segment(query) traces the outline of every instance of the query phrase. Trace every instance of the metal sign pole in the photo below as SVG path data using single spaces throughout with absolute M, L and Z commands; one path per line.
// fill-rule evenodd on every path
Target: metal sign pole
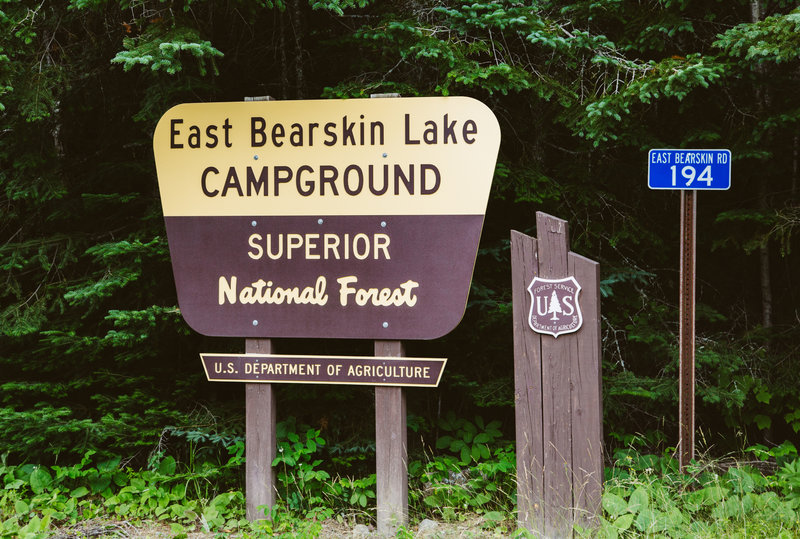
M 697 190 L 728 190 L 731 185 L 731 152 L 727 149 L 662 149 L 650 149 L 647 160 L 648 188 L 659 190 L 681 190 L 680 282 L 679 303 L 679 437 L 678 452 L 681 469 L 685 468 L 694 457 L 695 349 L 696 213 Z
M 695 433 L 694 405 L 695 387 L 695 313 L 696 243 L 696 216 L 697 190 L 686 190 L 681 192 L 681 212 L 680 279 L 679 316 L 680 322 L 679 335 L 679 458 L 681 469 L 685 468 L 694 457 Z

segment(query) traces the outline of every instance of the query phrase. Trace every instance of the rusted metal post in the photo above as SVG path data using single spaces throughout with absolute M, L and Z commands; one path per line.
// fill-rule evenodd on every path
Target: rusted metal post
M 679 460 L 682 470 L 688 465 L 694 457 L 695 437 L 694 399 L 695 395 L 695 309 L 696 251 L 696 216 L 697 190 L 681 191 L 680 285 L 679 312 L 680 325 L 679 332 Z

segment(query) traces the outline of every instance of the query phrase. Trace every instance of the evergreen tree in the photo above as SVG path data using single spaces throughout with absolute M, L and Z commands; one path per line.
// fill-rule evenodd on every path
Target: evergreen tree
M 551 296 L 548 309 L 548 314 L 552 314 L 554 316 L 550 319 L 555 322 L 559 317 L 557 315 L 563 312 L 558 298 L 555 289 Z
M 678 231 L 678 196 L 646 190 L 646 150 L 663 147 L 728 147 L 733 153 L 733 189 L 700 197 L 698 233 L 698 385 L 700 424 L 732 437 L 738 429 L 781 436 L 800 429 L 800 399 L 796 394 L 798 223 L 800 12 L 797 2 L 781 0 L 622 2 L 616 0 L 443 2 L 431 5 L 340 0 L 279 2 L 243 0 L 223 4 L 202 0 L 123 2 L 88 0 L 61 2 L 21 0 L 0 6 L 0 257 L 5 285 L 0 291 L 0 435 L 14 459 L 76 458 L 92 447 L 144 457 L 167 424 L 241 431 L 241 387 L 205 383 L 197 356 L 198 351 L 242 351 L 242 342 L 199 337 L 184 325 L 177 308 L 151 150 L 151 132 L 162 113 L 180 102 L 241 100 L 245 96 L 270 95 L 279 99 L 365 97 L 372 93 L 398 92 L 405 96 L 463 94 L 486 101 L 501 121 L 503 141 L 468 309 L 459 329 L 435 343 L 409 343 L 410 354 L 453 357 L 441 390 L 422 392 L 412 411 L 432 421 L 440 403 L 452 409 L 484 407 L 505 420 L 513 416 L 507 231 L 512 227 L 532 234 L 533 212 L 540 209 L 570 220 L 573 250 L 602 263 L 606 433 L 652 432 L 652 440 L 672 437 L 677 396 L 676 348 Z M 309 417 L 336 414 L 340 430 L 369 437 L 370 418 L 351 428 L 353 402 L 368 402 L 365 389 L 282 387 L 281 400 Z M 285 343 L 289 346 L 351 351 L 365 343 Z M 227 419 L 210 428 L 200 408 Z

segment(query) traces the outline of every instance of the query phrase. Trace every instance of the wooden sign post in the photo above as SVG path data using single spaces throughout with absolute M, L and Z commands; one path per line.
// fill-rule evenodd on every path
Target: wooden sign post
M 271 384 L 246 383 L 245 388 L 245 471 L 246 518 L 251 521 L 272 517 L 269 513 L 258 509 L 260 507 L 266 507 L 268 512 L 275 504 L 276 499 L 275 476 L 272 463 L 277 454 L 277 407 L 274 389 Z M 274 353 L 274 342 L 270 339 L 257 339 L 251 338 L 245 340 L 245 352 L 269 354 Z M 244 101 L 273 101 L 272 96 L 258 96 L 256 97 L 245 97 Z
M 568 222 L 537 211 L 536 217 L 538 240 L 512 230 L 511 237 L 515 372 L 515 389 L 518 492 L 518 525 L 546 537 L 570 537 L 574 524 L 589 526 L 595 525 L 599 514 L 603 474 L 600 342 L 599 268 L 597 263 L 569 251 Z
M 408 523 L 408 478 L 406 394 L 403 387 L 383 387 L 375 386 L 376 457 L 376 481 L 377 527 L 378 534 L 382 536 L 395 536 L 398 528 Z M 402 341 L 374 341 L 375 356 L 385 356 L 402 357 L 406 355 Z
M 272 463 L 277 455 L 277 411 L 274 386 L 269 383 L 245 383 L 245 434 L 245 470 L 246 516 L 248 520 L 253 521 L 270 517 L 269 511 L 274 505 L 276 500 L 275 475 Z M 274 342 L 270 339 L 246 339 L 245 353 L 272 354 Z M 267 512 L 258 509 L 266 506 Z
M 408 523 L 407 413 L 406 408 L 406 393 L 402 387 L 379 387 L 375 386 L 376 459 L 376 483 L 377 529 L 381 536 L 395 536 L 399 527 Z M 405 348 L 402 341 L 387 341 L 375 340 L 374 347 L 376 356 L 405 356 Z M 369 98 L 399 98 L 401 94 L 395 93 L 373 94 Z

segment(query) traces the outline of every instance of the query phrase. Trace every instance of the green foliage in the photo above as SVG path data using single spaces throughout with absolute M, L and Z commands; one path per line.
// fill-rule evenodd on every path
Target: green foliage
M 503 442 L 499 421 L 486 422 L 479 416 L 472 422 L 449 413 L 439 421 L 439 428 L 446 433 L 436 440 L 436 447 L 452 454 L 426 456 L 421 460 L 412 461 L 409 465 L 411 484 L 410 502 L 421 514 L 433 510 L 437 517 L 453 521 L 460 514 L 467 512 L 480 515 L 489 522 L 501 525 L 507 515 L 513 508 L 512 494 L 516 487 L 514 475 L 516 460 L 513 445 Z
M 84 521 L 106 519 L 133 521 L 148 520 L 167 523 L 177 536 L 195 531 L 239 536 L 318 536 L 322 520 L 332 518 L 353 523 L 353 511 L 368 520 L 375 503 L 375 474 L 360 478 L 324 478 L 318 474 L 301 484 L 296 477 L 285 484 L 306 497 L 315 491 L 324 493 L 314 507 L 289 508 L 286 497 L 272 510 L 272 520 L 251 523 L 244 519 L 244 503 L 239 476 L 230 474 L 243 464 L 238 449 L 226 463 L 199 459 L 201 452 L 194 453 L 195 460 L 177 460 L 173 456 L 155 455 L 148 469 L 136 470 L 122 465 L 119 455 L 106 460 L 89 450 L 78 463 L 69 466 L 9 465 L 6 454 L 0 457 L 0 533 L 2 537 L 47 537 L 57 528 L 74 527 Z M 762 467 L 730 461 L 696 461 L 682 473 L 670 450 L 659 456 L 629 449 L 617 451 L 606 474 L 599 531 L 577 530 L 598 537 L 633 537 L 658 534 L 665 537 L 708 536 L 748 536 L 791 537 L 800 532 L 800 465 L 796 448 L 788 442 L 776 447 L 754 446 L 746 451 L 765 463 Z M 436 517 L 452 522 L 477 513 L 486 528 L 508 535 L 507 522 L 513 518 L 516 458 L 512 445 L 497 444 L 491 455 L 464 467 L 455 456 L 442 455 L 409 462 L 411 509 L 416 518 Z M 289 469 L 287 461 L 297 461 L 296 473 L 310 470 L 302 466 L 327 445 L 315 430 L 305 428 L 292 419 L 281 423 L 282 458 L 276 459 L 275 467 Z M 197 441 L 197 448 L 206 443 L 239 446 L 235 440 L 198 431 L 175 431 L 173 435 Z M 767 476 L 760 469 L 775 470 Z
M 398 56 L 404 64 L 418 61 L 435 66 L 439 73 L 435 91 L 446 95 L 455 91 L 474 90 L 502 95 L 529 91 L 546 100 L 555 99 L 564 104 L 571 104 L 580 97 L 580 90 L 570 81 L 563 80 L 571 70 L 584 69 L 601 79 L 608 75 L 609 68 L 640 69 L 637 65 L 617 54 L 611 41 L 603 35 L 574 28 L 571 22 L 555 9 L 538 6 L 534 9 L 502 1 L 480 3 L 458 2 L 433 8 L 425 21 L 392 19 L 356 34 L 367 46 L 396 47 Z
M 570 220 L 572 250 L 601 263 L 605 433 L 612 446 L 636 438 L 655 448 L 670 442 L 677 430 L 677 197 L 645 189 L 645 150 L 658 147 L 730 147 L 734 157 L 733 189 L 704 199 L 698 215 L 698 422 L 720 450 L 740 446 L 740 440 L 784 439 L 800 431 L 796 360 L 797 242 L 798 11 L 796 2 L 763 1 L 761 20 L 753 20 L 749 2 L 575 0 L 567 2 L 445 1 L 430 6 L 350 0 L 289 3 L 265 0 L 149 2 L 78 0 L 60 3 L 3 2 L 0 14 L 0 253 L 0 432 L 12 462 L 77 463 L 86 450 L 124 455 L 142 466 L 167 454 L 149 451 L 154 437 L 172 441 L 183 460 L 223 462 L 241 453 L 241 386 L 205 383 L 196 358 L 199 350 L 241 351 L 241 344 L 194 335 L 179 315 L 152 161 L 151 134 L 163 112 L 181 101 L 236 101 L 247 95 L 270 95 L 281 99 L 366 97 L 375 92 L 398 92 L 405 96 L 467 94 L 483 100 L 499 118 L 503 139 L 467 308 L 461 327 L 441 340 L 413 344 L 414 355 L 453 358 L 441 386 L 408 402 L 426 437 L 443 415 L 440 466 L 470 468 L 495 458 L 497 421 L 507 422 L 513 410 L 509 229 L 535 234 L 531 218 L 538 209 Z M 361 390 L 285 387 L 281 395 L 303 422 L 320 427 L 299 429 L 284 448 L 305 472 L 299 476 L 287 462 L 282 481 L 286 507 L 309 512 L 338 496 L 370 507 L 371 418 L 351 413 L 363 405 Z M 765 249 L 771 257 L 773 328 L 761 327 L 761 264 L 755 260 Z M 290 347 L 339 347 L 328 343 L 286 343 Z M 322 436 L 329 443 L 310 448 Z
M 707 88 L 722 76 L 726 68 L 712 59 L 697 54 L 679 58 L 669 57 L 658 62 L 652 61 L 649 66 L 641 68 L 641 75 L 622 87 L 617 91 L 609 92 L 597 99 L 592 100 L 586 104 L 584 114 L 573 124 L 579 136 L 587 138 L 596 146 L 619 139 L 620 136 L 627 137 L 631 133 L 629 123 L 622 118 L 633 118 L 633 104 L 648 105 L 657 100 L 675 99 L 681 102 L 698 89 Z
M 499 430 L 500 422 L 495 420 L 485 425 L 483 417 L 477 416 L 474 424 L 462 418 L 457 418 L 453 412 L 449 412 L 446 416 L 440 419 L 439 426 L 445 431 L 451 433 L 436 439 L 436 449 L 445 449 L 460 456 L 459 464 L 466 465 L 490 457 L 490 446 L 498 441 L 501 435 Z
M 800 59 L 800 8 L 796 8 L 791 13 L 774 15 L 753 23 L 740 24 L 720 35 L 714 45 L 734 57 L 741 57 L 744 61 L 771 62 L 779 63 L 792 61 Z
M 241 492 L 217 492 L 213 484 L 225 472 L 225 468 L 203 466 L 198 470 L 179 472 L 177 462 L 171 457 L 164 458 L 154 470 L 135 471 L 121 468 L 119 457 L 92 465 L 94 452 L 88 451 L 79 464 L 67 467 L 55 466 L 50 468 L 32 465 L 8 466 L 4 455 L 0 472 L 4 486 L 0 498 L 0 511 L 13 516 L 2 523 L 3 537 L 44 537 L 49 535 L 53 525 L 71 525 L 100 516 L 131 520 L 143 518 L 168 521 L 179 527 L 193 528 L 199 524 L 207 531 L 235 531 L 249 524 L 243 517 L 244 500 Z M 191 497 L 188 485 L 199 481 L 210 485 L 203 496 Z M 43 535 L 29 535 L 34 531 Z
M 750 454 L 760 461 L 765 462 L 775 461 L 776 465 L 782 465 L 798 457 L 798 452 L 794 444 L 787 440 L 779 445 L 772 447 L 767 447 L 762 444 L 756 444 L 745 449 L 745 453 Z
M 659 534 L 666 537 L 707 536 L 748 536 L 791 537 L 800 530 L 797 499 L 779 493 L 794 479 L 791 472 L 798 460 L 784 466 L 776 477 L 765 476 L 752 467 L 736 464 L 722 468 L 716 463 L 695 463 L 682 473 L 678 470 L 677 461 L 671 456 L 643 455 L 627 450 L 615 453 L 615 466 L 606 472 L 608 476 L 602 497 L 603 516 L 601 520 L 600 537 L 612 538 Z
M 326 493 L 329 498 L 329 504 L 334 507 L 339 507 L 345 499 L 351 506 L 366 510 L 376 504 L 376 475 L 372 474 L 365 478 L 355 479 L 347 477 L 343 477 L 326 485 Z
M 512 496 L 516 486 L 514 475 L 516 465 L 513 447 L 507 445 L 498 448 L 485 457 L 481 456 L 466 467 L 457 458 L 447 455 L 437 456 L 426 461 L 415 461 L 409 464 L 409 474 L 419 490 L 414 490 L 411 494 L 411 501 L 420 513 L 434 511 L 437 517 L 451 521 L 464 512 L 476 513 L 495 520 L 498 514 L 507 514 L 513 510 Z
M 212 46 L 209 41 L 200 39 L 197 31 L 192 28 L 173 28 L 165 30 L 162 25 L 157 24 L 149 26 L 145 32 L 134 38 L 127 38 L 123 41 L 124 51 L 120 51 L 110 62 L 122 65 L 126 72 L 137 66 L 149 67 L 153 71 L 164 70 L 167 74 L 174 75 L 184 68 L 180 57 L 182 52 L 188 53 L 196 59 L 198 71 L 202 77 L 207 73 L 206 63 L 211 63 L 214 74 L 218 74 L 215 59 L 224 56 L 222 52 Z
M 720 248 L 733 244 L 749 255 L 765 244 L 768 239 L 767 231 L 771 229 L 776 223 L 776 217 L 773 212 L 764 210 L 756 211 L 739 209 L 720 213 L 716 219 L 717 223 L 723 225 L 737 225 L 736 235 L 730 235 L 718 241 L 714 248 Z
M 319 448 L 323 447 L 326 442 L 320 435 L 320 431 L 312 428 L 301 428 L 301 434 L 297 433 L 296 419 L 292 417 L 279 423 L 277 430 L 278 442 L 278 455 L 271 464 L 277 468 L 277 479 L 282 500 L 291 511 L 306 511 L 311 515 L 322 505 L 324 482 L 331 478 L 329 473 L 318 468 L 323 459 L 314 458 Z
M 314 10 L 324 10 L 332 12 L 338 15 L 344 15 L 345 10 L 356 8 L 363 8 L 370 4 L 370 0 L 311 0 L 309 3 Z

